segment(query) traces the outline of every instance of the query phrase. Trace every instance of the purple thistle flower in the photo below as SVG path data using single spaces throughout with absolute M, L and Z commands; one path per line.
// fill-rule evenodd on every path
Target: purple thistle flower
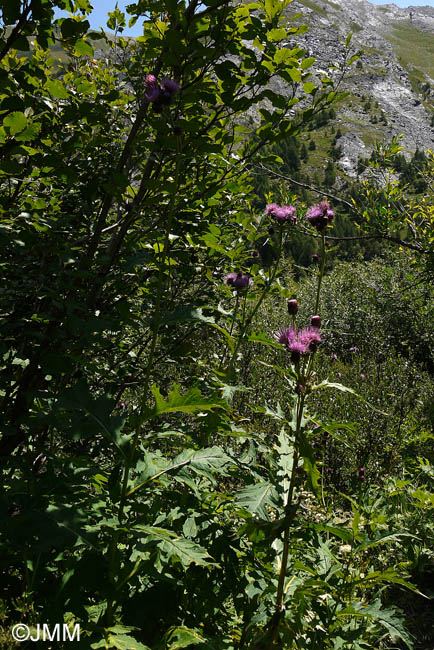
M 361 373 L 360 376 L 363 381 L 365 378 L 365 374 L 363 373 Z
M 126 408 L 126 404 L 125 402 L 121 402 L 120 405 L 121 408 Z
M 242 291 L 253 285 L 253 282 L 250 277 L 246 274 L 240 272 L 238 273 L 229 273 L 226 277 L 226 284 L 227 284 L 238 291 Z
M 164 78 L 161 83 L 162 86 L 164 90 L 165 91 L 170 94 L 171 97 L 176 94 L 179 90 L 180 87 L 178 82 L 177 81 L 166 78 Z
M 307 355 L 309 353 L 309 349 L 307 345 L 303 342 L 299 340 L 295 340 L 288 345 L 288 349 L 291 354 L 291 360 L 295 363 L 299 362 L 300 358 Z
M 277 221 L 282 223 L 286 221 L 291 221 L 292 223 L 296 223 L 296 219 L 295 215 L 296 209 L 293 205 L 285 206 L 280 206 L 274 203 L 267 205 L 265 212 L 266 215 L 271 216 Z
M 298 340 L 307 346 L 309 352 L 316 352 L 318 345 L 321 342 L 321 338 L 318 327 L 309 327 L 302 330 L 298 333 Z
M 273 214 L 274 210 L 279 208 L 278 204 L 274 203 L 273 203 L 266 206 L 265 213 L 268 217 L 269 216 Z
M 162 109 L 163 105 L 168 105 L 171 103 L 173 96 L 179 91 L 179 84 L 177 81 L 166 78 L 163 79 L 160 86 L 156 77 L 152 73 L 145 76 L 145 101 L 153 103 L 155 111 L 160 112 Z
M 273 336 L 277 342 L 288 347 L 290 343 L 296 341 L 296 330 L 292 327 L 287 328 L 282 328 L 273 334 Z
M 358 353 L 359 352 L 359 348 L 355 346 L 353 346 L 349 348 L 349 351 L 354 353 Z
M 274 334 L 274 339 L 286 347 L 291 354 L 291 360 L 295 363 L 299 361 L 300 357 L 315 352 L 321 339 L 318 329 L 313 327 L 303 329 L 297 332 L 294 327 L 282 328 Z
M 146 87 L 145 96 L 145 101 L 150 102 L 155 102 L 159 99 L 160 95 L 160 88 L 156 77 L 152 74 L 148 74 L 145 78 L 145 89 Z
M 325 199 L 319 203 L 309 208 L 306 214 L 306 217 L 310 224 L 314 227 L 319 231 L 325 228 L 333 219 L 334 215 L 334 211 L 330 207 L 329 203 Z

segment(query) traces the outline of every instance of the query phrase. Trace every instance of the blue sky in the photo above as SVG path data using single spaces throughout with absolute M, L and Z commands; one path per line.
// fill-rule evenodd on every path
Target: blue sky
M 106 30 L 107 12 L 113 10 L 116 0 L 91 0 L 91 4 L 94 6 L 94 10 L 88 19 L 93 29 L 98 30 L 101 26 Z M 400 7 L 406 7 L 410 5 L 417 6 L 415 5 L 423 6 L 425 5 L 434 6 L 434 0 L 394 0 L 394 4 Z M 139 36 L 142 32 L 140 19 L 133 28 L 129 29 L 127 26 L 122 35 Z M 126 5 L 131 4 L 134 0 L 118 0 L 118 5 L 119 9 L 124 10 Z M 389 4 L 391 0 L 369 0 L 373 3 L 379 5 Z M 63 15 L 67 17 L 67 13 L 57 10 L 55 14 L 56 18 Z M 127 20 L 128 23 L 128 15 Z
M 117 0 L 90 0 L 91 4 L 94 8 L 92 14 L 87 17 L 92 28 L 99 31 L 100 26 L 107 30 L 106 24 L 108 11 L 113 11 Z M 133 36 L 138 36 L 142 34 L 141 22 L 139 19 L 134 27 L 128 29 L 128 23 L 129 17 L 126 13 L 127 25 L 122 34 L 122 35 Z M 118 0 L 117 4 L 120 10 L 125 11 L 126 5 L 132 4 L 135 0 Z M 59 10 L 55 10 L 55 17 L 68 16 L 68 12 L 63 12 Z

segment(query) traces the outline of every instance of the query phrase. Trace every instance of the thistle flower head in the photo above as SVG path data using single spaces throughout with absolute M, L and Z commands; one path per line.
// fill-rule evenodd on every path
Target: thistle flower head
M 160 97 L 160 88 L 156 77 L 152 74 L 148 74 L 145 78 L 145 101 L 150 102 L 156 102 Z
M 332 222 L 334 215 L 334 211 L 330 207 L 328 201 L 324 200 L 319 203 L 309 208 L 306 214 L 306 218 L 312 226 L 316 228 L 319 231 L 323 230 L 328 224 Z
M 171 103 L 173 96 L 179 91 L 179 84 L 177 81 L 166 78 L 162 79 L 160 86 L 157 79 L 152 73 L 145 76 L 145 101 L 153 103 L 155 111 L 161 111 L 163 105 L 168 105 Z
M 227 275 L 225 280 L 228 285 L 237 290 L 237 292 L 242 291 L 253 285 L 253 281 L 251 279 L 247 274 L 239 272 L 237 273 L 232 272 Z
M 321 341 L 321 338 L 318 327 L 311 327 L 313 326 L 301 330 L 298 334 L 298 340 L 302 342 L 307 348 L 308 352 L 316 352 L 318 345 Z
M 277 221 L 282 223 L 288 221 L 292 223 L 296 223 L 296 215 L 295 217 L 296 208 L 292 205 L 279 206 L 275 203 L 267 205 L 265 212 L 266 215 L 271 216 Z
M 320 329 L 321 325 L 321 319 L 319 315 L 315 315 L 311 317 L 311 326 L 316 328 Z
M 291 354 L 291 360 L 295 363 L 299 361 L 300 357 L 316 352 L 318 345 L 321 341 L 321 337 L 318 329 L 314 327 L 310 327 L 297 331 L 292 327 L 279 329 L 274 335 L 275 340 L 285 346 Z
M 176 94 L 179 90 L 179 84 L 177 81 L 169 79 L 170 78 L 163 78 L 161 84 L 162 88 L 168 93 L 172 96 Z

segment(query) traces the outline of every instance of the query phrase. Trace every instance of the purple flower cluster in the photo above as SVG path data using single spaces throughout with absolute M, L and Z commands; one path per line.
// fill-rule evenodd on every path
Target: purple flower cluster
M 253 280 L 246 274 L 240 272 L 236 273 L 229 273 L 226 277 L 226 284 L 233 288 L 238 292 L 242 291 L 253 285 Z
M 281 223 L 289 221 L 294 224 L 296 223 L 296 217 L 295 215 L 296 209 L 293 205 L 285 206 L 280 206 L 274 203 L 273 203 L 266 206 L 265 215 L 273 217 L 277 221 Z
M 274 334 L 274 339 L 286 347 L 291 354 L 291 360 L 296 363 L 304 356 L 316 352 L 318 345 L 321 341 L 321 337 L 319 332 L 319 328 L 311 326 L 298 331 L 292 326 L 288 328 L 283 328 Z
M 160 111 L 164 105 L 170 105 L 174 96 L 179 90 L 179 84 L 175 81 L 167 78 L 163 78 L 160 85 L 156 77 L 152 73 L 145 76 L 145 101 L 152 103 L 155 111 Z
M 330 208 L 330 204 L 325 199 L 319 203 L 311 207 L 306 213 L 306 217 L 310 224 L 314 227 L 319 231 L 323 230 L 326 226 L 332 222 L 334 215 L 334 211 Z

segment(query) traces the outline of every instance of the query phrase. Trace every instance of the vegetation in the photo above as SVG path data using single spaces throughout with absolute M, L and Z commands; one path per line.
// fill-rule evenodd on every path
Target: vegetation
M 1 438 L 0 639 L 3 648 L 69 648 L 97 649 L 168 650 L 197 646 L 211 650 L 432 649 L 434 462 L 434 350 L 433 287 L 434 253 L 433 154 L 420 152 L 407 164 L 397 140 L 377 147 L 370 161 L 363 161 L 363 180 L 350 184 L 337 170 L 340 131 L 334 129 L 335 107 L 343 98 L 326 73 L 318 80 L 309 74 L 314 60 L 299 48 L 285 47 L 288 35 L 306 31 L 283 15 L 287 0 L 229 3 L 224 0 L 147 0 L 130 6 L 131 21 L 144 17 L 144 34 L 134 42 L 121 36 L 128 18 L 116 7 L 108 16 L 112 37 L 89 32 L 89 0 L 0 1 L 3 29 L 0 51 L 1 362 L 0 367 Z M 342 72 L 355 62 L 349 36 Z M 71 17 L 53 21 L 54 7 L 69 9 Z M 308 165 L 316 164 L 316 179 L 305 174 Z M 63 64 L 52 56 L 61 47 Z

